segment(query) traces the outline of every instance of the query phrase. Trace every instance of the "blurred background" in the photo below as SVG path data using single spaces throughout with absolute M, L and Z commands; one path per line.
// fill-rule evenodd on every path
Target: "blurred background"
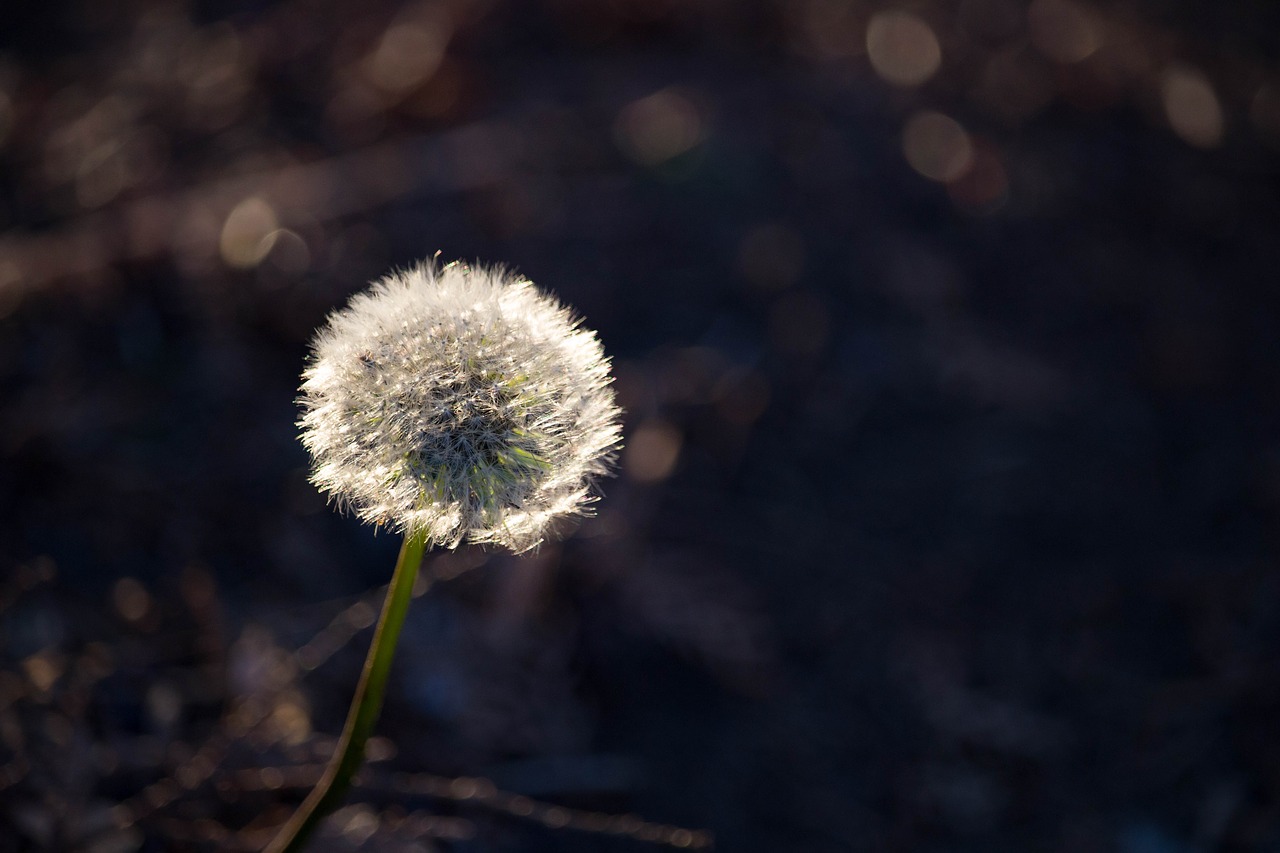
M 342 720 L 399 542 L 331 511 L 310 484 L 295 425 L 297 384 L 313 329 L 371 279 L 429 256 L 506 263 L 575 306 L 613 354 L 628 443 L 594 516 L 528 559 L 471 549 L 428 557 L 436 585 L 415 602 L 364 781 L 316 842 L 316 850 L 621 851 L 708 846 L 727 851 L 1280 851 L 1280 63 L 1280 3 L 1134 0 L 487 0 L 84 3 L 8 3 L 0 33 L 0 850 L 258 850 L 314 781 Z

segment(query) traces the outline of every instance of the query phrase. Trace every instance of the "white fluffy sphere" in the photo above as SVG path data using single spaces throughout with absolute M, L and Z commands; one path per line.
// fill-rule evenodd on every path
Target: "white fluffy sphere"
M 464 541 L 501 544 L 519 553 L 540 544 L 555 517 L 582 512 L 591 499 L 591 479 L 607 471 L 620 441 L 619 413 L 610 384 L 609 363 L 594 332 L 581 327 L 566 306 L 502 269 L 426 263 L 406 272 L 389 275 L 331 315 L 316 336 L 302 386 L 302 440 L 313 459 L 312 482 L 363 519 L 452 548 Z

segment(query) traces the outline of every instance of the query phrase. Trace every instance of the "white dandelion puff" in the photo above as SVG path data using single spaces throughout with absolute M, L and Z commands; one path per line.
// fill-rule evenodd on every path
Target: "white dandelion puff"
M 316 336 L 302 386 L 302 440 L 313 459 L 312 482 L 362 519 L 451 548 L 464 541 L 500 544 L 520 553 L 538 545 L 556 517 L 583 512 L 592 499 L 592 479 L 609 470 L 620 439 L 619 412 L 610 383 L 609 363 L 594 332 L 581 327 L 567 307 L 504 269 L 425 263 L 413 269 L 385 277 L 330 316 Z

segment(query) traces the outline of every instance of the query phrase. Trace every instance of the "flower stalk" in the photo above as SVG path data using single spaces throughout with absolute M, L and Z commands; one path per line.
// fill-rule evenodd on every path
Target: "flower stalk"
M 344 799 L 364 758 L 365 747 L 381 711 L 388 677 L 425 548 L 427 538 L 420 533 L 405 537 L 368 653 L 338 745 L 320 781 L 266 849 L 265 853 L 290 853 L 301 850 L 322 819 L 336 809 Z

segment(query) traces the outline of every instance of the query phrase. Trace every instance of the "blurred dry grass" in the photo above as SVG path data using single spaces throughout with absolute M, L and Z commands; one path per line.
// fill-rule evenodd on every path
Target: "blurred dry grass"
M 303 678 L 372 624 L 383 590 L 346 606 L 296 652 L 280 646 L 269 630 L 252 624 L 228 647 L 217 589 L 210 574 L 192 568 L 183 574 L 180 602 L 159 602 L 134 578 L 123 579 L 114 585 L 111 610 L 105 613 L 56 590 L 55 572 L 48 562 L 18 568 L 9 582 L 2 611 L 20 646 L 42 619 L 85 618 L 79 628 L 20 660 L 5 660 L 0 673 L 0 712 L 7 849 L 138 850 L 159 843 L 166 849 L 260 850 L 291 813 L 290 805 L 317 784 L 335 740 L 313 731 Z M 567 808 L 498 789 L 489 779 L 391 771 L 384 766 L 398 751 L 390 739 L 374 738 L 357 785 L 356 803 L 336 812 L 314 842 L 326 850 L 433 849 L 435 842 L 469 842 L 501 830 L 503 819 L 536 823 L 555 831 L 575 831 L 688 849 L 708 848 L 711 838 L 704 832 L 648 822 L 632 815 Z M 593 763 L 608 768 L 604 757 L 583 760 L 578 776 L 590 779 Z M 431 808 L 410 807 L 425 800 Z

